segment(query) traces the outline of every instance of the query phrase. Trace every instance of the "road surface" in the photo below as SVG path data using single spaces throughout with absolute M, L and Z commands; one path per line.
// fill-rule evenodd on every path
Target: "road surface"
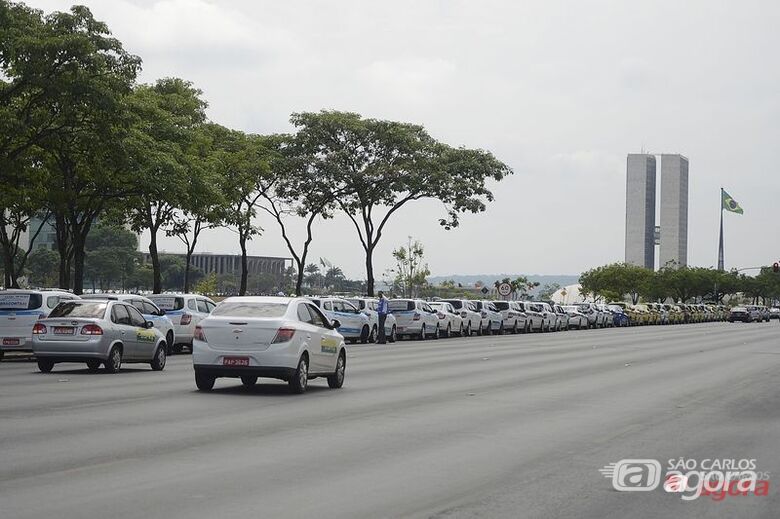
M 774 517 L 780 508 L 776 484 L 780 478 L 770 480 L 769 496 L 737 496 L 715 501 L 710 495 L 688 502 L 659 488 L 648 492 L 617 492 L 598 469 L 625 458 L 676 459 L 752 458 L 772 479 L 780 470 L 780 326 L 773 324 L 718 323 L 397 343 L 385 346 L 351 346 L 345 388 L 331 391 L 324 380 L 312 381 L 307 395 L 290 396 L 284 383 L 263 380 L 249 391 L 232 379 L 220 379 L 211 394 L 195 390 L 190 356 L 174 356 L 161 374 L 141 365 L 126 365 L 119 375 L 91 374 L 77 365 L 58 365 L 52 374 L 39 374 L 33 362 L 13 361 L 0 363 L 0 518 L 55 518 L 62 519 L 310 517 L 366 518 L 381 517 L 596 517 Z

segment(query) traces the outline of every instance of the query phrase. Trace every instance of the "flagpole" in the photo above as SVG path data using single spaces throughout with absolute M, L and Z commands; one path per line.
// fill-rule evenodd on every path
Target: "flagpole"
M 724 268 L 724 248 L 723 225 L 723 188 L 721 188 L 720 207 L 720 229 L 719 240 L 718 263 L 718 270 L 723 272 Z

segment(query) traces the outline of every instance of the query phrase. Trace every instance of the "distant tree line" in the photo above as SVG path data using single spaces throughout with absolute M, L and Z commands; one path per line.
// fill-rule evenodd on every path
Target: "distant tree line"
M 727 272 L 711 268 L 681 266 L 670 264 L 656 271 L 633 265 L 622 263 L 615 263 L 588 270 L 580 276 L 581 294 L 605 300 L 622 300 L 627 296 L 635 304 L 641 299 L 648 302 L 658 302 L 670 299 L 680 303 L 699 301 L 722 302 L 724 297 L 739 294 L 756 304 L 760 302 L 768 304 L 780 298 L 780 274 L 773 272 L 771 267 L 763 267 L 756 276 L 749 276 L 735 271 Z
M 365 118 L 350 112 L 295 113 L 291 117 L 294 133 L 279 135 L 255 135 L 227 128 L 207 119 L 204 94 L 186 79 L 164 78 L 147 85 L 136 82 L 142 59 L 130 53 L 85 6 L 73 6 L 70 11 L 45 14 L 22 3 L 0 0 L 0 197 L 0 243 L 4 287 L 16 287 L 35 248 L 20 247 L 22 235 L 41 232 L 30 224 L 40 216 L 54 223 L 56 235 L 56 276 L 45 280 L 81 294 L 87 283 L 141 283 L 127 266 L 99 275 L 89 269 L 102 269 L 97 258 L 90 262 L 90 233 L 97 220 L 148 232 L 152 291 L 164 290 L 166 265 L 157 243 L 162 236 L 179 238 L 186 251 L 181 289 L 189 290 L 194 283 L 190 260 L 205 229 L 224 227 L 233 229 L 242 259 L 238 293 L 245 294 L 250 287 L 247 259 L 247 244 L 264 232 L 257 219 L 262 216 L 278 229 L 294 262 L 294 292 L 303 292 L 311 243 L 318 237 L 317 224 L 341 212 L 351 220 L 365 259 L 365 293 L 374 294 L 374 253 L 391 219 L 412 202 L 427 199 L 443 204 L 442 228 L 453 229 L 462 213 L 480 213 L 493 198 L 487 184 L 513 172 L 488 151 L 452 147 L 431 137 L 421 125 Z M 304 220 L 304 235 L 292 236 L 290 220 Z M 55 257 L 37 258 L 52 267 Z M 119 249 L 117 243 L 100 247 Z

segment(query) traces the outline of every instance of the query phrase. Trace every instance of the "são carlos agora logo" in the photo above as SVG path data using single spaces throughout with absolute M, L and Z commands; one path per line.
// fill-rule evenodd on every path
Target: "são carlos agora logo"
M 649 459 L 624 459 L 615 463 L 611 463 L 599 470 L 606 478 L 611 478 L 613 486 L 616 490 L 623 491 L 651 491 L 655 489 L 659 486 L 661 479 L 661 465 L 657 460 Z

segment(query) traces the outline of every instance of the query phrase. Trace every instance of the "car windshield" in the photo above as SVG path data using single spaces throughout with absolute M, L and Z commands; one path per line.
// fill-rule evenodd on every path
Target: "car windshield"
M 494 303 L 495 307 L 499 310 L 508 310 L 509 308 L 509 303 L 504 301 L 498 301 Z
M 415 305 L 414 301 L 402 300 L 391 300 L 388 305 L 390 311 L 409 311 L 415 309 Z
M 445 302 L 449 303 L 456 309 L 461 309 L 462 307 L 463 306 L 461 301 L 459 300 L 445 300 Z
M 361 310 L 365 309 L 365 302 L 364 300 L 354 299 L 348 299 L 346 300 L 358 309 Z
M 149 297 L 156 305 L 159 308 L 166 311 L 171 311 L 180 310 L 184 308 L 185 303 L 183 297 L 170 296 L 162 295 L 157 296 L 151 296 Z
M 211 314 L 213 316 L 228 316 L 258 318 L 275 318 L 284 316 L 287 310 L 288 305 L 285 303 L 259 302 L 223 302 L 214 309 Z
M 50 318 L 60 318 L 64 317 L 77 318 L 103 318 L 107 307 L 109 303 L 103 302 L 85 302 L 70 301 L 59 303 L 52 311 L 49 315 Z

